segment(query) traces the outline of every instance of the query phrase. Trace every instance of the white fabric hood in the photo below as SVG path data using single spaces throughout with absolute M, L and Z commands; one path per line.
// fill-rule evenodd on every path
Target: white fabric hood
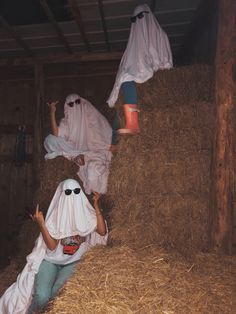
M 64 106 L 64 118 L 60 121 L 59 128 L 59 135 L 67 140 L 72 142 L 75 144 L 75 148 L 83 152 L 85 151 L 108 150 L 110 146 L 111 142 L 112 131 L 111 127 L 106 119 L 90 102 L 76 94 L 71 94 L 67 96 Z M 73 102 L 78 99 L 80 99 L 80 104 L 69 107 L 66 103 Z
M 136 18 L 136 22 L 131 24 L 131 29 L 127 46 L 120 63 L 116 78 L 115 84 L 107 102 L 110 107 L 114 106 L 118 96 L 121 84 L 128 81 L 134 81 L 137 83 L 143 83 L 152 77 L 155 71 L 162 69 L 168 69 L 173 66 L 172 55 L 168 38 L 166 34 L 162 29 L 147 4 L 136 6 L 132 16 L 136 16 L 141 12 L 147 12 L 149 13 L 144 13 L 142 18 Z
M 96 229 L 97 221 L 96 214 L 94 209 L 83 192 L 79 184 L 76 180 L 71 179 L 67 179 L 59 184 L 50 205 L 47 213 L 46 224 L 48 230 L 51 236 L 56 239 L 61 239 L 66 237 L 75 235 L 86 236 L 92 232 Z M 65 195 L 65 190 L 70 190 L 72 191 L 70 195 Z M 79 194 L 75 194 L 74 191 L 76 189 L 80 189 Z

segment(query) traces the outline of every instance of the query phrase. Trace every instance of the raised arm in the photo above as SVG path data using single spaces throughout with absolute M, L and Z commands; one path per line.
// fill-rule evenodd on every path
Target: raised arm
M 56 102 L 47 103 L 49 107 L 50 111 L 50 116 L 51 130 L 53 135 L 58 136 L 58 126 L 56 120 L 56 106 L 58 103 L 58 101 L 54 101 Z
M 93 191 L 94 197 L 93 195 L 94 207 L 96 212 L 97 220 L 97 227 L 96 232 L 102 236 L 105 236 L 106 234 L 106 226 L 105 221 L 104 219 L 99 205 L 100 195 L 98 192 Z
M 39 209 L 39 204 L 37 204 L 35 214 L 33 215 L 31 215 L 32 220 L 37 222 L 39 226 L 41 232 L 45 243 L 48 249 L 52 251 L 55 250 L 59 241 L 51 237 L 51 236 L 49 233 L 47 227 L 46 229 L 45 221 L 43 215 L 43 214 Z

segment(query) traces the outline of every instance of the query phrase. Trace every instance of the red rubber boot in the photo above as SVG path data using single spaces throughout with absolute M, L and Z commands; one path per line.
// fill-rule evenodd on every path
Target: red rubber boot
M 120 134 L 136 134 L 140 132 L 140 130 L 138 120 L 138 113 L 139 111 L 136 104 L 127 104 L 123 105 L 124 110 L 125 118 L 126 123 L 125 128 L 119 129 L 116 131 Z

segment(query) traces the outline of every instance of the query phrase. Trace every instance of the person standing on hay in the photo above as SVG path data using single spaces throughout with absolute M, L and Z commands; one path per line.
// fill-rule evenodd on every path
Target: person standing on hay
M 107 228 L 99 204 L 100 195 L 95 192 L 93 197 L 94 203 L 94 208 L 89 202 L 77 181 L 72 179 L 68 179 L 63 181 L 59 184 L 48 209 L 45 220 L 42 213 L 37 205 L 35 214 L 30 216 L 39 226 L 41 232 L 36 242 L 32 253 L 27 256 L 27 263 L 23 270 L 18 276 L 16 282 L 8 288 L 0 300 L 0 314 L 31 314 L 40 311 L 45 307 L 49 300 L 55 296 L 63 285 L 72 274 L 78 262 L 89 248 L 97 244 L 106 245 L 108 236 Z
M 172 55 L 168 38 L 166 34 L 157 21 L 154 15 L 147 4 L 136 6 L 131 19 L 131 29 L 127 46 L 120 63 L 113 89 L 107 101 L 107 102 L 110 107 L 114 107 L 116 100 L 117 100 L 120 88 L 124 95 L 124 105 L 123 105 L 126 123 L 125 128 L 118 130 L 118 133 L 126 133 L 135 134 L 140 132 L 138 121 L 138 113 L 137 104 L 138 98 L 135 83 L 141 83 L 145 82 L 152 77 L 155 71 L 163 69 L 169 69 L 173 67 Z
M 56 106 L 59 101 L 48 103 L 50 115 L 52 134 L 48 135 L 44 142 L 44 146 L 47 152 L 44 159 L 52 159 L 58 156 L 63 156 L 68 159 L 74 161 L 79 167 L 78 175 L 83 183 L 86 194 L 91 194 L 92 190 L 102 194 L 106 193 L 107 189 L 107 183 L 109 171 L 109 167 L 112 156 L 112 150 L 113 146 L 111 145 L 112 137 L 112 131 L 111 127 L 106 119 L 97 109 L 93 107 L 91 103 L 77 94 L 71 94 L 65 99 L 64 110 L 64 117 L 60 122 L 58 127 L 56 117 Z

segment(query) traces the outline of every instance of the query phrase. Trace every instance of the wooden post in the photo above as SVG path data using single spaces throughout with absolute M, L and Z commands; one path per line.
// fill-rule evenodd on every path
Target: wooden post
M 34 164 L 35 186 L 36 189 L 40 186 L 40 166 L 43 156 L 43 137 L 42 139 L 43 133 L 43 129 L 42 125 L 43 117 L 44 109 L 43 111 L 44 101 L 44 78 L 43 65 L 39 64 L 36 64 L 34 68 L 35 70 L 35 90 L 36 102 L 35 106 L 34 125 L 34 156 L 33 160 Z
M 219 11 L 218 34 L 217 39 L 216 64 L 216 129 L 213 156 L 212 173 L 212 183 L 210 211 L 210 227 L 209 225 L 210 234 L 211 248 L 216 251 L 222 253 L 231 254 L 232 250 L 232 228 L 233 200 L 234 168 L 233 155 L 234 151 L 233 144 L 233 136 L 236 136 L 234 132 L 235 110 L 236 68 L 236 6 L 234 0 L 219 0 Z

